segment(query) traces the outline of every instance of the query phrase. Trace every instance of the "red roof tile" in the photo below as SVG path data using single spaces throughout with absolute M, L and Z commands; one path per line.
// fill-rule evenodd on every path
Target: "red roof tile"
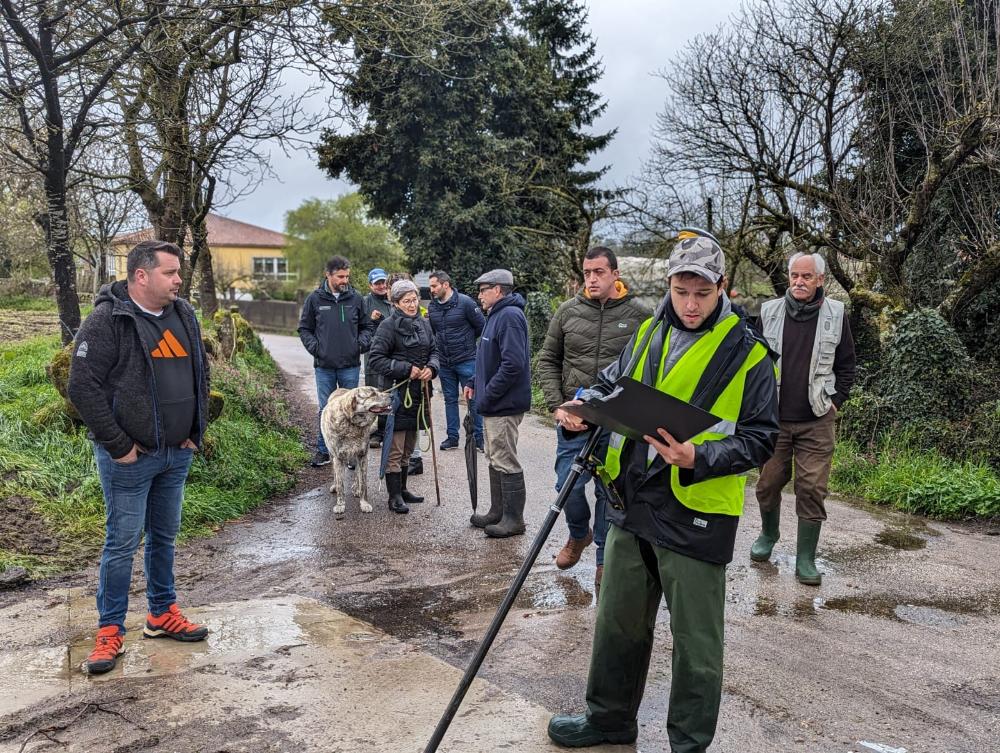
M 284 234 L 247 223 L 210 213 L 206 217 L 209 245 L 213 247 L 233 246 L 275 248 L 284 248 L 288 243 Z M 121 244 L 134 244 L 153 238 L 153 228 L 148 228 L 115 237 L 112 243 Z

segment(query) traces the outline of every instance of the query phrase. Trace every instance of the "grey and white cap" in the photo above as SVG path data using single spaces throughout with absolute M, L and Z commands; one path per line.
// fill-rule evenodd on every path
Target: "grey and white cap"
M 493 269 L 483 274 L 474 281 L 474 285 L 504 285 L 514 287 L 514 278 L 512 272 L 506 269 Z
M 721 248 L 715 241 L 703 236 L 681 238 L 675 247 L 668 260 L 667 278 L 682 272 L 691 272 L 703 277 L 714 284 L 718 282 L 725 274 L 725 257 Z

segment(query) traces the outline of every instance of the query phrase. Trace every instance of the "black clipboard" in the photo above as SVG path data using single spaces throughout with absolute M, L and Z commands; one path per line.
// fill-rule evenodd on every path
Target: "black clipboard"
M 598 425 L 642 443 L 644 435 L 657 436 L 657 429 L 663 427 L 678 441 L 685 442 L 721 421 L 717 416 L 668 394 L 662 392 L 627 376 L 623 376 L 616 381 L 614 390 L 606 397 L 592 398 L 579 405 L 561 405 L 562 409 L 581 418 L 589 424 Z

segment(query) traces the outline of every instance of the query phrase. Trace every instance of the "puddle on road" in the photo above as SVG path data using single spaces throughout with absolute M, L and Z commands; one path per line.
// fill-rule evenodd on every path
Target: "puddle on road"
M 511 579 L 506 572 L 494 575 L 477 574 L 459 581 L 428 587 L 394 588 L 372 592 L 353 592 L 333 594 L 333 600 L 337 608 L 403 640 L 425 637 L 460 639 L 464 636 L 464 624 L 469 615 L 494 613 L 502 600 Z M 531 574 L 512 606 L 512 611 L 536 611 L 540 612 L 587 608 L 593 605 L 593 568 L 580 567 L 571 573 L 549 572 L 544 568 Z
M 925 548 L 927 544 L 927 540 L 920 536 L 914 535 L 910 529 L 906 528 L 897 528 L 888 526 L 875 536 L 875 541 L 880 544 L 899 550 L 911 551 Z
M 93 629 L 82 629 L 71 645 L 0 653 L 0 715 L 9 714 L 57 693 L 79 688 L 85 683 L 113 682 L 122 677 L 144 677 L 171 674 L 206 666 L 231 663 L 286 652 L 298 645 L 331 645 L 336 642 L 363 643 L 381 640 L 379 632 L 357 632 L 358 623 L 316 602 L 291 597 L 250 603 L 222 604 L 187 610 L 191 619 L 207 624 L 211 632 L 205 641 L 192 643 L 143 639 L 141 630 L 142 618 L 129 617 L 125 649 L 115 669 L 107 674 L 91 677 L 82 674 L 81 666 L 93 645 Z
M 848 596 L 824 597 L 797 596 L 791 603 L 784 602 L 772 595 L 757 594 L 751 614 L 756 617 L 768 617 L 783 616 L 798 620 L 817 617 L 824 610 L 863 615 L 928 627 L 955 628 L 968 624 L 970 618 L 1000 614 L 1000 588 L 968 598 L 915 599 L 911 596 L 896 594 L 867 594 Z
M 841 612 L 865 615 L 930 627 L 958 627 L 967 623 L 967 617 L 992 615 L 1000 612 L 1000 589 L 967 598 L 913 599 L 907 596 L 888 594 L 828 598 L 823 605 L 824 608 Z

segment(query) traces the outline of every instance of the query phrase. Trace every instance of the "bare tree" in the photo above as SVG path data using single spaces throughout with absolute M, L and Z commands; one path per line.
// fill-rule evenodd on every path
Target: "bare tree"
M 246 191 L 253 190 L 269 169 L 268 149 L 277 145 L 287 148 L 299 142 L 304 134 L 317 129 L 319 118 L 306 112 L 304 104 L 314 92 L 314 87 L 296 91 L 285 88 L 285 75 L 302 65 L 287 33 L 304 33 L 302 14 L 308 4 L 292 0 L 240 5 L 212 0 L 201 3 L 191 13 L 163 26 L 163 39 L 152 38 L 134 59 L 131 69 L 116 82 L 122 107 L 129 165 L 129 183 L 143 202 L 157 236 L 183 246 L 190 237 L 192 245 L 189 263 L 184 266 L 182 295 L 188 295 L 197 270 L 202 304 L 209 314 L 217 308 L 206 219 L 211 209 L 235 200 Z M 163 51 L 168 38 L 173 45 Z
M 695 39 L 663 74 L 673 94 L 661 116 L 651 170 L 675 190 L 729 191 L 728 215 L 740 218 L 734 230 L 734 244 L 777 282 L 783 277 L 782 260 L 790 250 L 813 250 L 826 255 L 831 273 L 859 306 L 877 310 L 888 304 L 907 306 L 914 296 L 906 267 L 934 227 L 936 205 L 947 198 L 972 197 L 969 190 L 984 183 L 984 163 L 995 164 L 1000 128 L 999 79 L 996 74 L 1000 6 L 994 3 L 924 2 L 881 3 L 874 0 L 790 0 L 784 4 L 757 2 L 747 7 L 726 29 Z M 989 268 L 996 254 L 978 253 L 977 261 Z
M 70 174 L 77 159 L 102 126 L 102 106 L 109 81 L 137 50 L 144 38 L 157 26 L 161 3 L 110 3 L 91 0 L 0 0 L 0 98 L 16 115 L 16 133 L 0 133 L 0 140 L 22 167 L 39 175 L 44 185 L 46 208 L 39 218 L 45 232 L 48 258 L 55 284 L 63 341 L 69 343 L 81 323 L 67 202 Z
M 92 286 L 92 292 L 95 296 L 107 279 L 113 239 L 126 230 L 138 229 L 137 224 L 139 206 L 137 198 L 123 186 L 110 184 L 93 175 L 103 173 L 107 168 L 97 168 L 87 172 L 82 179 L 75 181 L 69 196 L 70 221 L 76 241 L 73 245 L 74 253 L 89 269 Z

